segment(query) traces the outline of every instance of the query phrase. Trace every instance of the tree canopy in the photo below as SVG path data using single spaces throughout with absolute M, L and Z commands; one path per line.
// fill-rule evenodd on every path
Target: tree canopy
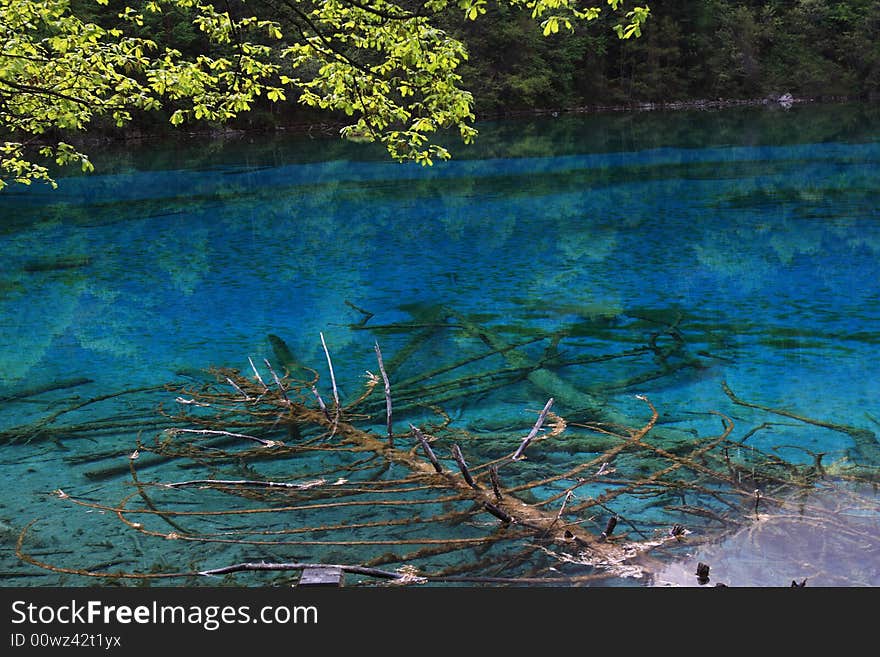
M 163 0 L 148 0 L 135 8 L 117 0 L 0 0 L 0 139 L 0 190 L 10 182 L 44 181 L 54 185 L 48 164 L 77 164 L 87 171 L 93 168 L 86 154 L 64 141 L 65 134 L 86 129 L 97 117 L 109 117 L 121 128 L 138 112 L 164 110 L 174 125 L 203 120 L 224 122 L 250 110 L 259 102 L 293 102 L 350 117 L 342 136 L 382 142 L 392 158 L 430 164 L 451 154 L 435 140 L 439 130 L 453 129 L 466 144 L 476 137 L 473 94 L 463 86 L 459 66 L 469 58 L 465 44 L 441 27 L 444 17 L 454 16 L 473 23 L 487 12 L 487 0 Z M 577 0 L 496 0 L 496 4 L 528 13 L 544 36 L 574 30 L 577 24 L 596 20 L 604 10 L 618 14 L 613 29 L 622 40 L 639 35 L 649 12 L 648 6 L 625 6 L 624 0 L 607 0 L 604 6 L 585 6 Z M 184 20 L 203 37 L 200 48 L 181 50 L 168 35 L 170 21 L 172 27 Z

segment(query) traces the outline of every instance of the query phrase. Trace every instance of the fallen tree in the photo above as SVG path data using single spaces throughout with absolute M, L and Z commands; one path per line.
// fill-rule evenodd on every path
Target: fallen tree
M 149 419 L 160 427 L 151 440 L 137 440 L 125 462 L 133 491 L 118 503 L 101 502 L 56 491 L 62 502 L 113 515 L 130 530 L 151 541 L 189 543 L 205 567 L 155 572 L 68 567 L 50 563 L 27 552 L 30 525 L 19 537 L 16 554 L 27 563 L 56 572 L 114 580 L 206 579 L 272 572 L 284 579 L 310 568 L 325 567 L 361 577 L 361 582 L 522 584 L 547 583 L 574 585 L 621 578 L 655 579 L 666 563 L 698 545 L 738 532 L 771 526 L 796 504 L 800 518 L 838 541 L 864 541 L 871 534 L 808 500 L 817 486 L 838 490 L 842 506 L 859 503 L 849 484 L 877 480 L 876 463 L 823 463 L 822 454 L 804 462 L 790 462 L 746 443 L 765 423 L 736 436 L 732 417 L 711 411 L 719 425 L 715 435 L 683 437 L 658 424 L 660 415 L 649 398 L 638 395 L 645 411 L 641 424 L 628 427 L 600 394 L 579 392 L 550 370 L 589 360 L 576 353 L 564 360 L 556 353 L 559 337 L 538 335 L 513 344 L 461 314 L 434 314 L 433 319 L 391 327 L 414 336 L 405 350 L 412 354 L 437 331 L 455 330 L 484 346 L 484 352 L 455 360 L 417 376 L 397 376 L 402 359 L 384 360 L 378 342 L 374 346 L 379 374 L 369 372 L 357 397 L 343 403 L 328 346 L 321 335 L 329 381 L 296 362 L 278 335 L 270 340 L 279 362 L 250 360 L 248 372 L 218 367 L 205 382 L 167 385 L 163 394 L 174 398 Z M 478 432 L 456 426 L 441 404 L 491 389 L 503 391 L 513 381 L 525 380 L 548 394 L 562 394 L 574 420 L 559 413 L 555 396 L 546 400 L 533 424 L 496 432 Z M 651 355 L 653 376 L 658 361 L 674 372 L 689 358 L 676 353 L 679 343 L 661 349 L 656 336 L 620 357 Z M 145 480 L 143 464 L 153 466 L 171 462 L 198 472 L 192 478 Z M 788 414 L 788 418 L 843 432 L 846 426 Z M 773 414 L 773 410 L 744 402 L 724 383 L 724 390 L 734 403 Z M 553 349 L 520 351 L 542 339 L 549 340 Z M 265 555 L 257 559 L 233 558 L 235 549 Z M 863 450 L 869 440 L 864 431 L 855 436 Z M 51 421 L 36 426 L 41 434 L 51 433 Z M 274 557 L 278 552 L 296 553 L 294 561 Z M 29 434 L 20 426 L 13 433 L 18 440 Z M 122 465 L 101 476 L 120 476 Z M 620 354 L 589 359 L 601 363 Z

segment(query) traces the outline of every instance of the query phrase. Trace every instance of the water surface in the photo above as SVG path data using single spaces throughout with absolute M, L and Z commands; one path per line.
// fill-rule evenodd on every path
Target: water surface
M 638 424 L 647 413 L 637 394 L 649 396 L 668 426 L 686 435 L 718 431 L 714 411 L 730 414 L 747 443 L 796 462 L 877 464 L 880 386 L 874 367 L 880 334 L 880 115 L 872 105 L 836 105 L 663 114 L 576 116 L 485 124 L 478 144 L 431 168 L 390 163 L 379 152 L 329 138 L 251 136 L 236 140 L 153 144 L 96 154 L 97 174 L 61 178 L 59 189 L 11 189 L 0 196 L 0 421 L 4 430 L 33 422 L 77 400 L 194 377 L 211 365 L 246 369 L 249 360 L 276 359 L 269 334 L 281 337 L 299 362 L 319 370 L 326 365 L 320 335 L 331 349 L 342 398 L 358 395 L 365 370 L 375 370 L 374 340 L 390 359 L 405 349 L 413 334 L 368 329 L 455 313 L 507 336 L 558 335 L 555 353 L 603 356 L 647 345 L 671 346 L 663 363 L 649 356 L 553 370 L 575 388 Z M 106 520 L 96 528 L 86 510 L 72 509 L 48 493 L 58 488 L 93 500 L 115 501 L 127 492 L 125 476 L 92 480 L 85 473 L 122 461 L 135 443 L 134 431 L 116 425 L 97 432 L 8 439 L 0 458 L 0 517 L 3 539 L 0 568 L 7 584 L 70 584 L 89 580 L 40 571 L 15 559 L 14 542 L 24 524 L 37 517 L 34 552 L 82 568 L 108 563 L 160 567 L 199 559 L 185 546 L 150 546 Z M 526 432 L 548 393 L 521 379 L 491 394 L 458 398 L 445 406 L 455 428 L 476 433 L 516 424 Z M 472 340 L 439 334 L 391 375 L 399 380 L 477 352 Z M 831 561 L 833 584 L 880 585 L 875 542 L 872 563 L 853 566 L 858 555 L 841 552 Z M 771 576 L 759 567 L 732 569 L 741 585 L 780 585 L 804 576 L 822 579 L 813 569 L 774 562 Z M 726 395 L 721 382 L 750 403 L 862 431 L 867 439 L 777 415 L 769 425 Z M 152 390 L 127 402 L 131 416 L 141 419 L 162 395 Z M 72 423 L 100 421 L 111 413 L 99 404 L 70 414 Z M 582 396 L 556 399 L 561 416 L 583 417 Z M 876 541 L 877 519 L 864 530 Z

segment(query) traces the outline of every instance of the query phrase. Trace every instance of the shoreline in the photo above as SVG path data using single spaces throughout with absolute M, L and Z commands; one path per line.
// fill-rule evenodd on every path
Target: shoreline
M 535 110 L 530 113 L 537 115 L 570 114 L 592 114 L 630 112 L 665 111 L 716 110 L 737 107 L 760 106 L 767 106 L 788 109 L 796 104 L 811 104 L 823 102 L 854 102 L 856 98 L 846 98 L 842 97 L 831 100 L 820 98 L 798 98 L 787 94 L 775 94 L 762 98 L 734 99 L 703 99 L 653 102 L 643 101 L 625 104 L 603 105 L 591 105 L 579 106 L 557 110 Z
M 662 111 L 715 111 L 740 107 L 764 107 L 787 110 L 795 106 L 825 103 L 877 102 L 880 97 L 870 94 L 859 96 L 841 96 L 795 97 L 788 93 L 774 94 L 759 98 L 733 99 L 703 99 L 668 101 L 623 103 L 606 105 L 598 104 L 553 108 L 535 108 L 489 113 L 480 117 L 478 122 L 566 115 L 583 115 L 617 113 L 636 113 Z M 164 125 L 158 130 L 153 131 L 136 128 L 130 131 L 120 130 L 120 134 L 90 135 L 88 131 L 66 139 L 75 144 L 86 146 L 114 144 L 140 143 L 171 138 L 178 135 L 188 138 L 240 138 L 248 135 L 279 133 L 309 136 L 335 136 L 343 126 L 348 125 L 347 121 L 324 120 L 320 121 L 300 121 L 268 127 L 225 126 L 206 126 L 201 129 L 183 130 Z

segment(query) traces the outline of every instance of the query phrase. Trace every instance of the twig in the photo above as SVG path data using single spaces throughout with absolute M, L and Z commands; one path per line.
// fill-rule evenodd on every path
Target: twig
M 297 571 L 309 568 L 337 568 L 344 572 L 367 575 L 379 578 L 398 580 L 407 580 L 407 574 L 402 572 L 394 572 L 360 566 L 312 563 L 278 563 L 256 562 L 246 562 L 198 572 L 199 575 L 208 576 L 213 576 L 245 571 Z
M 573 496 L 573 491 L 569 490 L 565 496 L 558 512 L 545 534 L 552 530 L 554 526 L 558 523 L 562 516 L 565 508 L 567 504 Z
M 554 520 L 554 523 L 558 521 L 561 517 L 568 502 L 570 501 L 574 494 L 573 491 L 568 491 Z
M 177 488 L 189 486 L 209 486 L 213 485 L 222 486 L 242 486 L 272 488 L 280 488 L 300 490 L 305 490 L 317 487 L 327 483 L 324 478 L 301 483 L 277 482 L 273 481 L 253 480 L 235 480 L 201 479 L 157 484 L 160 486 L 168 488 Z
M 227 382 L 240 394 L 247 400 L 251 399 L 249 395 L 236 384 L 228 377 L 225 377 Z
M 323 348 L 327 361 L 331 379 L 332 390 L 337 413 L 341 407 L 338 394 L 334 371 L 330 355 L 322 332 L 319 333 Z
M 529 434 L 522 440 L 521 444 L 512 457 L 513 460 L 520 460 L 524 451 L 537 434 L 541 427 L 554 401 L 555 400 L 551 397 L 546 404 Z
M 377 357 L 379 369 L 383 379 L 386 404 L 386 416 L 388 441 L 389 447 L 393 447 L 392 412 L 392 403 L 390 382 L 384 366 L 382 354 L 377 341 L 375 344 L 375 350 Z
M 345 299 L 344 303 L 355 310 L 365 316 L 357 326 L 361 327 L 365 326 L 368 321 L 374 316 L 374 314 L 357 306 L 351 302 Z
M 311 390 L 316 398 L 319 407 L 325 416 L 328 420 L 332 420 L 332 419 L 324 401 L 321 396 L 315 385 L 311 386 Z
M 442 473 L 442 468 L 439 463 L 424 434 L 416 427 L 410 423 L 410 427 L 419 441 L 427 457 L 437 473 Z
M 251 366 L 256 378 L 263 387 L 265 391 L 268 391 L 268 386 L 266 385 L 250 357 L 247 358 Z
M 259 438 L 255 436 L 224 431 L 203 429 L 202 430 L 190 429 L 172 428 L 165 431 L 170 434 L 183 433 L 188 433 L 208 435 L 229 436 L 227 437 L 241 438 L 258 442 L 267 447 L 275 447 L 285 445 L 280 441 L 270 440 Z
M 272 375 L 275 382 L 278 387 L 282 397 L 289 407 L 291 403 L 281 382 L 281 381 L 269 362 L 268 359 L 264 359 L 264 361 L 269 370 Z
M 738 444 L 745 444 L 745 442 L 759 431 L 765 429 L 770 428 L 774 426 L 785 426 L 780 423 L 769 422 L 765 422 L 747 431 L 738 441 L 737 440 Z
M 460 469 L 465 480 L 469 486 L 477 490 L 480 490 L 480 486 L 474 481 L 470 473 L 459 446 L 457 444 L 453 444 L 452 451 L 453 456 Z
M 134 458 L 129 457 L 129 468 L 133 483 L 137 488 L 139 494 L 149 509 L 156 511 L 157 515 L 177 531 L 183 534 L 191 533 L 158 509 L 153 502 L 144 489 L 144 485 L 138 480 L 137 471 L 134 466 Z
M 331 380 L 332 390 L 335 406 L 333 421 L 333 425 L 331 429 L 331 436 L 335 434 L 340 416 L 341 408 L 332 362 L 322 331 L 319 334 L 327 361 Z
M 489 468 L 490 475 L 490 479 L 497 502 L 502 500 L 502 498 L 500 482 L 497 470 L 497 467 L 494 465 Z

